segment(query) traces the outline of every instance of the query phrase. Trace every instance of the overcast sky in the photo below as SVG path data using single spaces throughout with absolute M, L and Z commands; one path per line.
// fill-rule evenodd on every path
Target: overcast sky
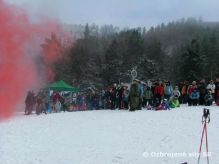
M 197 18 L 201 17 L 204 21 L 219 21 L 219 0 L 4 0 L 11 3 L 28 8 L 28 10 L 31 15 L 38 14 L 45 15 L 53 18 L 58 19 L 64 23 L 77 24 L 94 23 L 98 25 L 108 24 L 112 24 L 116 26 L 124 27 L 128 27 L 147 26 L 145 27 L 155 26 L 163 22 L 165 23 L 183 18 L 193 17 Z

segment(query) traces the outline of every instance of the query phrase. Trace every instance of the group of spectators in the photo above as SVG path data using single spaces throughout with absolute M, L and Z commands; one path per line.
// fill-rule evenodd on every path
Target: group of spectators
M 181 82 L 176 85 L 172 85 L 170 81 L 166 81 L 156 80 L 153 81 L 149 80 L 146 83 L 142 81 L 135 79 L 131 85 L 123 84 L 116 84 L 103 90 L 99 90 L 90 88 L 83 92 L 79 93 L 64 93 L 55 91 L 51 94 L 47 91 L 41 90 L 35 95 L 33 91 L 29 91 L 26 98 L 25 102 L 26 106 L 25 110 L 25 114 L 31 114 L 35 109 L 36 114 L 57 112 L 64 111 L 71 111 L 107 109 L 115 110 L 116 109 L 123 109 L 133 111 L 142 109 L 142 107 L 151 110 L 165 110 L 178 107 L 182 104 L 188 104 L 188 106 L 205 105 L 209 106 L 213 104 L 219 105 L 219 79 L 209 81 L 201 80 L 198 82 L 194 81 L 190 84 L 187 82 Z
M 145 84 L 135 79 L 134 82 L 131 86 L 129 97 L 130 98 L 130 110 L 141 109 L 142 106 L 148 109 L 153 109 L 157 110 L 175 108 L 180 106 L 180 104 L 188 104 L 188 106 L 193 106 L 202 105 L 211 106 L 215 101 L 215 104 L 219 105 L 219 79 L 216 79 L 215 82 L 212 80 L 207 83 L 205 80 L 201 80 L 198 82 L 194 81 L 190 84 L 185 81 L 173 86 L 169 81 L 154 81 L 151 85 Z

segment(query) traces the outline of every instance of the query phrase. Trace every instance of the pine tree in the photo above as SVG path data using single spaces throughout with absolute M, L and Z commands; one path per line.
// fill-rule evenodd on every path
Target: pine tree
M 219 34 L 218 34 L 215 32 L 214 32 L 210 35 L 209 42 L 209 46 L 208 50 L 209 48 L 208 57 L 208 67 L 210 70 L 210 77 L 211 79 L 215 79 L 217 76 L 219 72 L 219 62 L 218 58 L 219 54 Z
M 102 73 L 105 80 L 105 83 L 109 85 L 114 83 L 116 82 L 117 84 L 119 77 L 120 79 L 120 74 L 122 62 L 122 57 L 120 53 L 120 48 L 117 41 L 115 40 L 113 40 L 111 44 L 107 50 L 106 52 L 105 63 L 105 68 L 103 69 L 103 73 Z
M 203 78 L 203 76 L 204 62 L 205 58 L 201 51 L 200 44 L 198 40 L 193 39 L 190 44 L 186 49 L 185 52 L 182 57 L 182 68 L 181 66 L 182 73 L 182 77 L 183 77 L 187 80 L 191 81 L 194 80 L 198 80 Z

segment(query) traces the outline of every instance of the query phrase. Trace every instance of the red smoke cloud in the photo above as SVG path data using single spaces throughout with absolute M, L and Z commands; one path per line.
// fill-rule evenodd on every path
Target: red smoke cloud
M 54 79 L 55 75 L 51 68 L 51 65 L 57 61 L 58 59 L 62 58 L 62 48 L 61 41 L 57 39 L 57 37 L 53 32 L 51 35 L 51 38 L 47 38 L 45 39 L 45 43 L 41 45 L 43 52 L 42 51 L 44 58 L 43 56 L 43 61 L 46 66 L 46 73 L 47 79 L 48 81 L 52 81 Z
M 49 21 L 39 24 L 33 24 L 24 10 L 11 5 L 6 4 L 3 0 L 0 0 L 0 120 L 7 118 L 12 115 L 19 102 L 23 101 L 27 91 L 38 84 L 40 79 L 39 74 L 37 63 L 35 60 L 41 53 L 42 47 L 39 47 L 41 43 L 45 42 L 45 38 L 51 37 L 51 32 L 58 34 L 62 31 L 61 27 L 57 24 L 53 22 Z M 62 45 L 58 46 L 55 44 L 49 44 L 49 48 L 44 50 L 43 58 L 46 69 L 49 69 L 49 66 L 60 58 L 61 53 L 60 49 Z

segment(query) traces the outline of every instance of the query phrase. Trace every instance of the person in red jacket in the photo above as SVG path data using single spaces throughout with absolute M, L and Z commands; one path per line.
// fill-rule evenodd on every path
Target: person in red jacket
M 156 100 L 157 98 L 159 100 L 159 104 L 161 104 L 161 101 L 164 95 L 164 87 L 161 81 L 155 86 L 154 92 L 155 98 Z

